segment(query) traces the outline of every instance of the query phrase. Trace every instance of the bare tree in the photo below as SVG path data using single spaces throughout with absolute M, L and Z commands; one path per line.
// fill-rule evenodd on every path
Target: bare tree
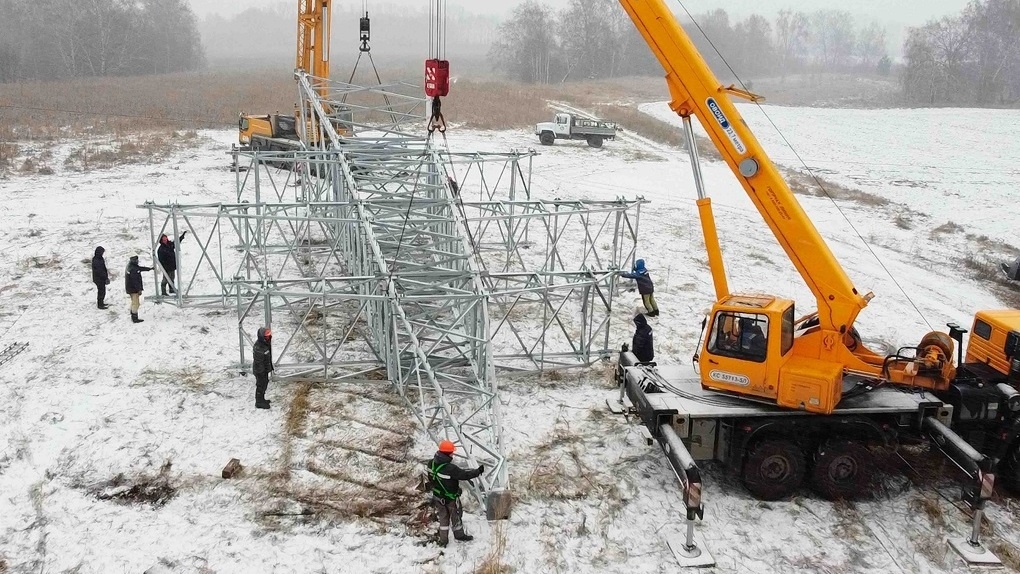
M 196 68 L 203 63 L 203 52 L 194 16 L 185 0 L 0 0 L 0 81 L 19 79 L 56 79 L 66 77 L 158 73 Z M 155 64 L 153 54 L 159 50 L 161 63 Z
M 510 19 L 498 27 L 497 38 L 489 51 L 489 59 L 505 74 L 515 79 L 530 83 L 549 83 L 552 77 L 556 62 L 559 56 L 559 49 L 554 32 L 555 23 L 549 8 L 532 0 L 528 0 L 513 10 Z
M 572 74 L 585 78 L 598 78 L 613 75 L 612 63 L 617 53 L 616 42 L 611 15 L 620 9 L 614 0 L 612 4 L 604 0 L 572 0 L 560 19 L 560 36 L 562 40 L 562 47 L 567 60 L 568 70 L 567 75 Z
M 816 64 L 826 71 L 846 71 L 851 61 L 855 45 L 855 30 L 852 16 L 846 12 L 826 10 L 814 13 L 811 19 L 813 46 Z
M 903 77 L 904 92 L 908 100 L 919 101 L 932 105 L 940 103 L 963 103 L 972 98 L 972 91 L 967 80 L 967 64 L 971 49 L 970 38 L 965 20 L 961 17 L 947 17 L 919 28 L 910 29 L 905 45 L 905 69 Z
M 762 16 L 755 14 L 740 22 L 734 28 L 735 36 L 738 46 L 737 61 L 744 73 L 754 76 L 761 77 L 770 73 L 775 69 L 776 53 L 772 43 L 772 28 L 769 22 Z
M 808 18 L 804 13 L 787 10 L 782 10 L 777 17 L 775 28 L 775 47 L 779 70 L 782 76 L 799 67 L 799 61 L 805 54 L 807 42 L 809 38 L 809 23 Z
M 879 62 L 887 55 L 886 36 L 886 30 L 874 21 L 863 28 L 858 32 L 857 45 L 857 60 L 862 69 L 869 71 L 875 71 Z
M 980 105 L 999 104 L 1017 100 L 1020 94 L 1016 77 L 1020 69 L 1020 3 L 1016 0 L 985 0 L 971 2 L 966 9 L 963 16 L 967 23 L 967 32 L 970 38 L 977 78 L 976 93 L 976 103 Z

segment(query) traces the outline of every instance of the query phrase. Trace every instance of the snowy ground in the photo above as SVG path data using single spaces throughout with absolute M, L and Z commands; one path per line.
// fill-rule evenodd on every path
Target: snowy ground
M 142 304 L 143 325 L 129 324 L 121 282 L 127 254 L 148 251 L 148 221 L 136 206 L 146 200 L 192 202 L 232 200 L 234 176 L 226 168 L 231 132 L 203 132 L 201 144 L 157 164 L 1 179 L 0 276 L 0 346 L 27 340 L 31 347 L 0 370 L 0 561 L 12 572 L 473 572 L 493 554 L 516 572 L 677 572 L 661 535 L 680 522 L 682 508 L 671 473 L 657 449 L 646 446 L 634 426 L 607 413 L 603 401 L 614 392 L 603 367 L 553 378 L 506 380 L 502 388 L 512 484 L 518 500 L 511 520 L 488 525 L 472 504 L 466 525 L 479 539 L 469 545 L 455 543 L 443 554 L 426 542 L 416 516 L 411 462 L 430 453 L 391 396 L 380 390 L 271 385 L 272 411 L 252 409 L 252 378 L 238 376 L 234 310 L 186 309 Z M 903 477 L 891 477 L 873 500 L 835 506 L 806 492 L 790 501 L 755 502 L 724 469 L 708 465 L 705 519 L 698 527 L 724 572 L 964 572 L 942 539 L 967 533 L 966 516 L 937 494 L 957 497 L 954 482 L 930 479 L 914 487 Z M 610 199 L 642 195 L 653 202 L 641 215 L 642 252 L 655 278 L 662 315 L 654 325 L 660 361 L 687 361 L 695 348 L 700 318 L 713 299 L 686 155 L 629 135 L 596 151 L 579 142 L 539 149 L 532 182 L 535 197 Z M 908 343 L 949 320 L 968 325 L 975 309 L 1001 306 L 1002 302 L 932 246 L 963 249 L 965 233 L 990 233 L 971 209 L 926 212 L 938 226 L 948 214 L 965 229 L 936 236 L 898 226 L 886 207 L 848 204 L 837 214 L 828 200 L 806 196 L 801 201 L 857 285 L 878 295 L 858 321 L 866 341 Z M 776 292 L 811 306 L 809 294 L 726 167 L 712 162 L 703 168 L 715 202 L 732 289 Z M 525 132 L 467 132 L 450 130 L 450 146 L 459 151 L 538 147 L 535 136 Z M 1017 502 L 1000 498 L 990 505 L 990 541 L 1010 550 L 1019 544 Z M 96 245 L 104 245 L 113 277 L 107 311 L 95 310 L 87 263 Z M 862 153 L 904 168 L 898 179 L 916 178 L 915 166 L 936 164 L 923 149 Z M 958 178 L 955 190 L 994 205 L 994 195 L 974 182 L 975 172 L 948 168 L 938 180 Z M 987 162 L 982 150 L 999 142 L 981 140 L 959 153 L 958 164 Z M 157 504 L 125 498 L 133 486 L 175 494 Z M 246 466 L 240 480 L 223 481 L 218 472 L 234 456 Z M 969 124 L 999 126 L 1001 112 L 972 112 Z M 618 339 L 628 339 L 629 303 L 616 309 Z M 878 186 L 871 191 L 901 201 L 895 192 L 918 188 Z M 827 157 L 835 177 L 844 177 L 838 157 Z M 872 244 L 868 252 L 845 218 Z

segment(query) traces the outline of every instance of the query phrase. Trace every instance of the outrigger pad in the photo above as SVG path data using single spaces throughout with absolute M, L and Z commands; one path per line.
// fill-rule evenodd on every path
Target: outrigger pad
M 486 508 L 486 520 L 505 520 L 509 518 L 512 501 L 511 491 L 506 490 L 494 490 L 489 492 L 485 500 Z
M 949 546 L 970 566 L 998 566 L 1002 564 L 1000 559 L 996 556 L 984 546 L 971 544 L 967 539 L 949 539 Z

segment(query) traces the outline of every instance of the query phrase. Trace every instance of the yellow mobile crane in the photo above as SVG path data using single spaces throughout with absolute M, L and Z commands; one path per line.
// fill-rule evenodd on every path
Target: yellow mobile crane
M 307 72 L 320 82 L 318 89 L 321 96 L 326 97 L 328 89 L 325 83 L 330 77 L 331 4 L 333 0 L 298 0 L 296 68 Z M 268 114 L 252 115 L 241 113 L 239 120 L 239 141 L 242 146 L 248 146 L 256 150 L 287 151 L 303 149 L 297 127 L 297 115 Z M 351 114 L 349 109 L 338 110 L 334 126 L 340 136 L 351 134 Z M 306 130 L 310 137 L 316 137 L 317 130 Z
M 997 473 L 1013 488 L 1020 487 L 1020 310 L 979 311 L 975 314 L 965 359 L 963 352 L 964 329 L 949 323 L 949 333 L 929 332 L 915 345 L 884 356 L 866 348 L 854 326 L 855 319 L 873 297 L 856 289 L 731 101 L 731 95 L 756 102 L 759 96 L 720 84 L 663 0 L 618 0 L 665 70 L 673 110 L 683 119 L 698 197 L 698 208 L 717 300 L 705 320 L 693 366 L 644 364 L 624 348 L 616 371 L 622 407 L 632 409 L 660 444 L 683 486 L 689 521 L 703 513 L 697 460 L 719 460 L 738 472 L 745 486 L 759 498 L 774 499 L 792 495 L 806 479 L 816 491 L 828 498 L 850 498 L 868 486 L 873 469 L 870 447 L 929 440 L 972 479 L 963 496 L 975 511 L 972 536 L 955 549 L 964 555 L 977 553 L 982 507 L 991 494 Z M 690 118 L 695 115 L 816 298 L 817 310 L 798 319 L 792 300 L 774 296 L 733 294 L 729 292 L 710 199 L 705 195 Z
M 709 197 L 705 196 L 697 166 L 698 204 L 716 296 L 699 359 L 704 387 L 776 402 L 778 406 L 825 414 L 833 413 L 844 391 L 844 385 L 888 383 L 942 392 L 948 390 L 957 373 L 953 363 L 954 337 L 944 332 L 928 332 L 911 351 L 885 356 L 865 347 L 853 323 L 874 295 L 859 293 L 733 104 L 730 95 L 756 102 L 758 96 L 733 87 L 723 87 L 662 0 L 619 0 L 665 70 L 671 108 L 684 119 L 688 135 L 690 116 L 696 116 L 816 298 L 817 311 L 797 319 L 792 300 L 770 296 L 730 294 L 728 287 Z M 982 311 L 976 319 L 1017 336 L 1020 324 L 1014 313 Z M 1008 367 L 1000 373 L 1005 379 L 1011 371 Z M 1003 354 L 1000 365 L 1009 362 Z

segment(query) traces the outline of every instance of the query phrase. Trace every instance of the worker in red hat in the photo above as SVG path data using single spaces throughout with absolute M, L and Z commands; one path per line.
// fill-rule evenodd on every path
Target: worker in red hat
M 461 541 L 471 541 L 474 537 L 464 532 L 462 519 L 463 509 L 460 501 L 461 489 L 458 481 L 475 479 L 484 472 L 484 464 L 471 471 L 462 469 L 453 463 L 454 445 L 450 440 L 442 440 L 430 466 L 433 500 L 439 520 L 439 531 L 438 542 L 441 547 L 447 546 L 449 539 L 449 531 L 452 523 L 455 539 Z

